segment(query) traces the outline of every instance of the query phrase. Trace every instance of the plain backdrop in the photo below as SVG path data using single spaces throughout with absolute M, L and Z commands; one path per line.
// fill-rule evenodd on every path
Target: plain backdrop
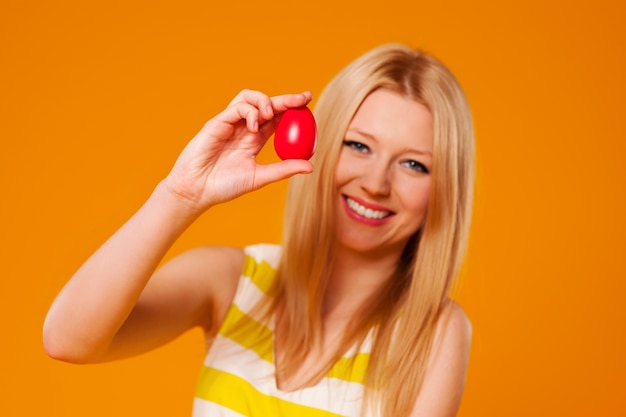
M 201 332 L 194 330 L 155 352 L 111 364 L 78 366 L 57 362 L 45 356 L 40 331 L 49 304 L 81 262 L 141 205 L 158 181 L 166 175 L 178 153 L 208 118 L 220 111 L 241 88 L 254 88 L 273 94 L 311 90 L 315 96 L 340 68 L 373 46 L 400 41 L 436 55 L 455 72 L 467 92 L 475 118 L 478 172 L 474 220 L 467 263 L 455 295 L 473 321 L 474 337 L 466 390 L 459 416 L 626 416 L 623 396 L 626 385 L 625 221 L 626 201 L 624 97 L 626 90 L 624 3 L 618 0 L 438 1 L 247 1 L 155 1 L 1 0 L 0 5 L 0 265 L 3 271 L 0 280 L 0 416 L 188 416 L 204 350 Z M 167 258 L 193 246 L 212 244 L 244 245 L 255 242 L 280 242 L 285 183 L 279 183 L 206 213 L 177 243 Z M 264 163 L 277 159 L 269 145 L 258 159 Z

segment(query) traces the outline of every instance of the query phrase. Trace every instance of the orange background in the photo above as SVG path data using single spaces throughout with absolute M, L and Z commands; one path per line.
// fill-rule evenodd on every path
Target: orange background
M 104 365 L 77 366 L 51 361 L 42 349 L 41 326 L 49 304 L 78 265 L 138 207 L 165 174 L 188 139 L 241 88 L 255 88 L 274 94 L 310 89 L 317 95 L 332 75 L 358 55 L 381 43 L 400 41 L 432 51 L 452 68 L 467 91 L 475 115 L 478 151 L 477 198 L 470 253 L 458 296 L 474 323 L 473 352 L 460 416 L 626 416 L 626 317 L 624 260 L 626 243 L 624 157 L 626 149 L 625 107 L 626 85 L 624 3 L 617 0 L 496 2 L 489 0 L 457 1 L 283 1 L 154 1 L 2 0 L 0 7 L 0 177 L 2 233 L 0 299 L 0 416 L 189 415 L 196 376 L 204 355 L 201 334 L 193 331 L 161 349 L 137 358 Z M 173 247 L 172 254 L 197 245 L 221 243 L 234 245 L 279 240 L 285 184 L 277 184 L 208 213 Z M 273 160 L 273 152 L 266 150 L 260 160 Z

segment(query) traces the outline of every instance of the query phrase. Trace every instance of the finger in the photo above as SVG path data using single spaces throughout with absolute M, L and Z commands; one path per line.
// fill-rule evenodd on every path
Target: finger
M 228 106 L 230 106 L 246 100 L 246 97 L 250 95 L 255 93 L 255 90 L 243 89 L 232 99 Z
M 246 125 L 249 131 L 253 132 L 257 132 L 259 128 L 259 110 L 251 104 L 241 101 L 230 106 L 217 116 L 215 117 L 222 122 L 233 125 L 242 120 L 246 120 Z
M 265 137 L 269 138 L 275 131 L 280 120 L 281 116 L 282 115 L 278 115 L 271 120 L 267 121 L 260 125 L 259 131 L 262 136 Z
M 255 188 L 260 188 L 271 183 L 289 178 L 297 174 L 307 174 L 313 172 L 313 166 L 308 160 L 301 160 L 293 159 L 279 162 L 268 165 L 264 165 L 258 166 L 255 178 Z
M 278 114 L 272 119 L 262 123 L 259 130 L 261 134 L 267 137 L 271 136 L 274 132 L 279 122 L 283 112 L 289 108 L 294 108 L 301 107 L 309 103 L 312 99 L 312 95 L 309 91 L 304 93 L 293 95 L 293 94 L 278 96 L 272 98 L 272 101 L 275 102 L 278 107 L 276 110 Z
M 274 111 L 278 113 L 281 113 L 290 108 L 295 108 L 304 106 L 308 104 L 312 99 L 312 95 L 309 91 L 299 94 L 288 94 L 271 97 L 271 100 Z
M 243 102 L 251 104 L 257 108 L 263 120 L 271 120 L 274 116 L 274 112 L 270 98 L 270 97 L 263 93 L 258 91 L 245 89 L 240 92 L 231 102 L 229 106 L 237 104 Z

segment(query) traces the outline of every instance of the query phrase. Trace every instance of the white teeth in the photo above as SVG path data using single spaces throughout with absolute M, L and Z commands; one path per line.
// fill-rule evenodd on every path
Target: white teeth
M 390 212 L 384 211 L 373 210 L 365 207 L 351 199 L 346 198 L 347 203 L 350 208 L 354 211 L 360 215 L 370 219 L 381 219 L 385 217 L 390 214 Z

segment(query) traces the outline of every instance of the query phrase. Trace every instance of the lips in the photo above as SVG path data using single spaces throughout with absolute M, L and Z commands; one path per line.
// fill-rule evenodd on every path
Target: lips
M 394 212 L 387 210 L 383 207 L 371 204 L 355 198 L 344 195 L 343 196 L 346 208 L 349 215 L 358 220 L 376 223 L 383 221 L 394 214 Z

